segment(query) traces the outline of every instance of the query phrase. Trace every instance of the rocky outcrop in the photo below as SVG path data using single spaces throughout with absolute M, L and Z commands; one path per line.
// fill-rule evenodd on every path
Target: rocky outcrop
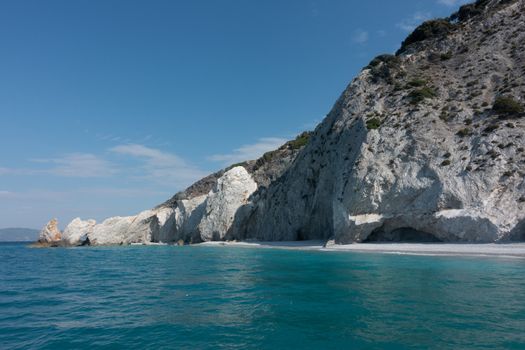
M 84 221 L 79 218 L 76 218 L 70 222 L 65 229 L 62 235 L 62 239 L 64 243 L 71 246 L 84 245 L 89 244 L 89 236 L 91 236 L 96 222 L 95 220 L 90 220 Z
M 232 237 L 231 229 L 234 219 L 242 221 L 244 218 L 238 216 L 237 211 L 242 206 L 248 204 L 248 200 L 251 194 L 257 189 L 257 184 L 243 166 L 237 166 L 225 173 L 217 182 L 215 186 L 206 198 L 204 213 L 198 227 L 203 241 L 218 240 L 223 240 L 229 233 Z
M 135 216 L 109 218 L 98 224 L 93 220 L 83 221 L 77 217 L 66 227 L 62 239 L 58 238 L 57 242 L 69 246 L 89 244 L 94 245 L 118 245 L 139 243 L 143 244 L 160 243 L 198 242 L 212 240 L 221 240 L 232 234 L 232 225 L 235 219 L 239 219 L 238 208 L 247 205 L 250 196 L 258 187 L 253 178 L 243 166 L 237 166 L 226 171 L 216 180 L 214 185 L 207 195 L 198 196 L 188 199 L 179 199 L 173 202 L 171 206 L 162 206 L 149 210 L 144 211 Z
M 42 244 L 56 244 L 56 243 L 61 241 L 62 235 L 59 229 L 58 228 L 58 222 L 56 218 L 53 218 L 44 226 L 40 233 L 39 237 L 38 242 Z
M 85 231 L 90 244 L 118 244 L 243 239 L 278 240 L 332 239 L 337 243 L 408 240 L 413 241 L 470 242 L 496 242 L 525 239 L 525 46 L 525 0 L 480 0 L 463 8 L 449 18 L 425 22 L 406 39 L 397 54 L 378 56 L 350 83 L 327 116 L 313 133 L 306 133 L 258 159 L 233 166 L 206 177 L 155 208 L 127 218 L 111 218 L 93 227 L 77 221 L 67 235 L 69 242 L 81 242 Z
M 112 217 L 105 220 L 101 223 L 94 226 L 92 234 L 88 236 L 91 245 L 99 245 L 122 244 L 126 241 L 132 243 L 128 238 L 128 231 L 135 217 L 131 216 L 126 217 Z

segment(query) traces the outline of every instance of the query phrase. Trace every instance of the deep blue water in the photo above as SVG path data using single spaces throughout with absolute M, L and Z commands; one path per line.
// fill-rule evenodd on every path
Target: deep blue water
M 357 253 L 336 253 L 227 247 L 134 247 L 33 249 L 20 244 L 0 244 L 0 348 L 5 349 L 156 349 L 160 348 L 215 349 L 361 349 L 525 349 L 525 260 L 410 256 Z

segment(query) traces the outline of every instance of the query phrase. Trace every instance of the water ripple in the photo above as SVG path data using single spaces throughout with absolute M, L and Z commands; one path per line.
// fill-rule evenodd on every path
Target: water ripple
M 342 253 L 327 254 L 318 252 L 208 247 L 135 247 L 31 249 L 22 245 L 2 244 L 0 248 L 0 341 L 1 349 L 91 349 L 96 348 L 156 349 L 161 348 L 198 349 L 353 348 L 382 349 L 461 348 L 525 348 L 525 296 L 524 261 L 472 258 L 432 257 Z

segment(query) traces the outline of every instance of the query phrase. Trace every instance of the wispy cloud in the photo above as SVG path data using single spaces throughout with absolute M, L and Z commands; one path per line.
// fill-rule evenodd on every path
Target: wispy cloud
M 450 7 L 454 7 L 458 6 L 471 2 L 471 0 L 437 0 L 437 3 L 443 5 Z
M 384 30 L 377 30 L 376 33 L 377 36 L 383 38 L 381 37 L 385 37 L 387 34 L 388 33 Z
M 243 145 L 238 148 L 234 149 L 231 153 L 225 154 L 216 154 L 209 157 L 209 160 L 223 163 L 224 165 L 228 165 L 239 162 L 243 161 L 256 159 L 263 155 L 264 153 L 275 149 L 284 144 L 287 140 L 283 138 L 273 137 L 269 137 L 265 138 L 260 138 L 256 143 Z
M 362 29 L 355 29 L 352 36 L 352 41 L 359 44 L 362 44 L 367 42 L 369 38 L 369 33 L 366 31 Z
M 87 196 L 91 198 L 114 197 L 112 198 L 119 197 L 131 198 L 147 196 L 162 195 L 167 192 L 148 188 L 143 188 L 141 187 L 135 188 L 101 187 L 82 187 L 73 189 L 55 190 L 35 189 L 19 191 L 12 191 L 0 190 L 0 198 L 7 198 L 19 200 L 30 200 L 39 201 L 44 199 L 47 200 L 73 200 L 81 196 Z
M 111 148 L 110 151 L 114 153 L 131 157 L 142 163 L 135 173 L 136 177 L 149 179 L 166 184 L 171 184 L 175 186 L 185 186 L 190 184 L 194 181 L 206 175 L 206 173 L 186 161 L 182 158 L 175 154 L 148 147 L 140 144 L 125 144 Z
M 423 12 L 417 11 L 419 12 L 416 12 L 411 16 L 396 24 L 398 25 L 396 26 L 403 30 L 409 32 L 413 30 L 420 24 L 424 21 L 428 20 L 428 19 L 432 18 L 432 16 L 430 12 Z
M 319 10 L 317 5 L 316 2 L 312 1 L 309 2 L 309 7 L 310 13 L 312 17 L 317 17 L 319 14 Z
M 73 153 L 58 157 L 29 159 L 33 166 L 21 168 L 0 167 L 0 175 L 15 175 L 32 176 L 50 175 L 64 177 L 93 178 L 120 176 L 123 180 L 128 179 L 154 181 L 158 184 L 172 186 L 176 189 L 187 185 L 208 174 L 174 154 L 140 144 L 122 144 L 109 149 L 110 154 L 105 156 L 86 153 Z M 115 157 L 115 155 L 128 156 L 124 159 Z
M 0 175 L 19 175 L 23 176 L 40 175 L 51 175 L 67 177 L 75 177 L 84 178 L 103 177 L 110 176 L 117 173 L 118 169 L 110 162 L 93 154 L 79 153 L 72 153 L 60 157 L 48 158 L 37 158 L 28 160 L 32 163 L 44 164 L 38 167 L 22 167 L 16 168 L 0 167 Z
M 52 165 L 49 169 L 35 170 L 27 170 L 28 174 L 37 173 L 46 173 L 59 176 L 72 177 L 101 177 L 110 176 L 116 173 L 117 170 L 113 164 L 104 159 L 92 154 L 80 153 L 73 153 L 58 158 L 40 159 L 33 159 L 30 161 L 37 163 L 51 164 Z

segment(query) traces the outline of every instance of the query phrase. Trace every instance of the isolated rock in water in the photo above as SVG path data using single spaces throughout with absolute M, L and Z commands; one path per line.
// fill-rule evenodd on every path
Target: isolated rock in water
M 37 240 L 41 243 L 55 243 L 60 241 L 61 239 L 61 233 L 58 228 L 58 223 L 57 219 L 53 218 L 55 219 L 51 219 L 41 231 L 39 236 L 39 240 Z
M 96 222 L 95 220 L 88 220 L 84 221 L 79 218 L 75 218 L 75 219 L 71 221 L 65 229 L 62 235 L 62 240 L 64 244 L 73 246 L 80 245 L 89 244 L 89 237 L 92 233 Z
M 128 231 L 136 216 L 120 217 L 118 216 L 109 218 L 98 224 L 93 227 L 93 232 L 88 236 L 91 244 L 94 245 L 118 245 L 128 241 Z
M 237 166 L 226 172 L 222 177 L 218 179 L 217 183 L 206 199 L 206 202 L 204 215 L 199 225 L 202 240 L 206 241 L 213 240 L 221 240 L 225 238 L 235 218 L 238 220 L 241 218 L 236 218 L 236 213 L 241 206 L 248 203 L 248 199 L 253 192 L 257 189 L 257 184 L 243 166 Z

